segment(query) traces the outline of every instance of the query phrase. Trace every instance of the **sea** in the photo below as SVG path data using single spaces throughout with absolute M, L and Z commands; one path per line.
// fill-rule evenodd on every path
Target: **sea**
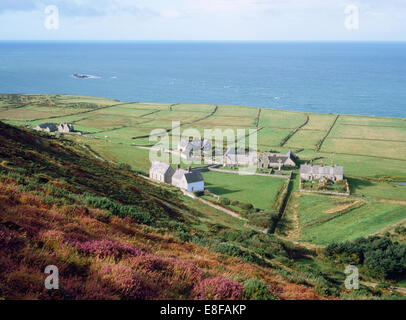
M 309 112 L 351 114 L 400 117 L 406 117 L 406 42 L 185 42 L 70 42 L 0 41 L 0 93 L 51 94 L 71 94 L 106 97 L 123 101 L 198 104 L 239 105 Z M 73 74 L 85 74 L 91 76 L 84 79 L 75 78 Z

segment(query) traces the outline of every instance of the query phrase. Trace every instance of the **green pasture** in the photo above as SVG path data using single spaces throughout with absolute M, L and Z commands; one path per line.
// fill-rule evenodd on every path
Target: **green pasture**
M 365 205 L 349 211 L 331 220 L 325 221 L 327 210 L 337 207 L 337 200 L 333 200 L 329 197 L 321 195 L 319 196 L 303 196 L 299 197 L 299 221 L 301 229 L 301 237 L 303 240 L 317 244 L 326 245 L 332 242 L 352 240 L 377 232 L 386 226 L 393 224 L 401 220 L 406 218 L 406 206 L 404 205 L 385 202 L 373 201 L 368 201 Z M 314 224 L 310 226 L 306 226 L 310 222 Z
M 205 181 L 205 186 L 212 192 L 222 197 L 228 198 L 231 200 L 237 200 L 244 203 L 251 203 L 255 207 L 263 210 L 270 209 L 280 188 L 287 181 L 284 179 L 272 178 L 259 176 L 234 174 L 228 173 L 222 173 L 209 171 L 207 172 L 203 172 L 203 176 Z

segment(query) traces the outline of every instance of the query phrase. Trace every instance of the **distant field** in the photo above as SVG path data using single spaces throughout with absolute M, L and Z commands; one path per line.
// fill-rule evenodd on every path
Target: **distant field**
M 405 205 L 374 201 L 368 201 L 365 205 L 349 211 L 331 220 L 324 222 L 326 218 L 333 216 L 335 211 L 342 208 L 345 201 L 323 196 L 303 196 L 299 198 L 299 221 L 301 229 L 301 237 L 303 240 L 318 244 L 325 245 L 334 241 L 339 241 L 352 240 L 377 232 L 386 226 L 397 222 L 406 218 L 406 214 Z M 309 222 L 314 224 L 309 226 Z
M 325 135 L 326 133 L 322 131 L 316 130 L 299 130 L 296 134 L 287 141 L 286 146 L 294 148 L 316 149 L 317 144 L 318 144 Z
M 129 164 L 136 170 L 147 173 L 150 166 L 148 150 L 139 149 L 133 145 L 150 145 L 149 134 L 156 129 L 172 130 L 172 120 L 181 122 L 181 134 L 188 128 L 203 135 L 205 129 L 234 130 L 238 128 L 258 130 L 258 150 L 286 152 L 291 149 L 296 152 L 302 163 L 311 161 L 315 164 L 327 164 L 336 163 L 343 166 L 350 183 L 352 197 L 342 198 L 315 196 L 296 196 L 298 187 L 297 170 L 295 172 L 292 192 L 298 200 L 289 207 L 297 206 L 298 225 L 293 225 L 296 239 L 323 245 L 335 241 L 347 240 L 377 232 L 406 218 L 406 187 L 391 184 L 391 180 L 406 181 L 406 119 L 347 115 L 317 114 L 238 106 L 167 103 L 122 102 L 105 98 L 64 95 L 0 95 L 0 119 L 12 125 L 33 127 L 44 122 L 72 122 L 77 130 L 83 132 L 82 136 L 65 136 L 89 147 L 103 158 L 112 162 Z M 244 176 L 207 172 L 204 176 L 207 187 L 215 193 L 233 200 L 250 203 L 261 209 L 270 208 L 284 180 L 252 176 Z M 366 203 L 360 207 L 352 210 L 339 217 L 334 217 L 338 208 L 356 203 L 360 199 Z M 223 215 L 214 210 L 212 215 Z M 289 217 L 295 216 L 289 208 Z

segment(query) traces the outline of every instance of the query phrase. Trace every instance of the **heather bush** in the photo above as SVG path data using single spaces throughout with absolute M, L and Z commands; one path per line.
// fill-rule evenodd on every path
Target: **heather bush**
M 242 299 L 243 295 L 243 288 L 240 283 L 231 281 L 219 276 L 214 278 L 205 279 L 195 286 L 192 293 L 193 297 L 199 300 L 238 300 Z
M 89 241 L 81 243 L 79 242 L 75 245 L 78 251 L 83 254 L 96 256 L 102 258 L 110 256 L 116 259 L 121 259 L 125 255 L 135 256 L 144 255 L 145 253 L 129 244 L 125 243 L 121 243 L 115 242 L 108 240 L 103 240 L 97 241 Z
M 158 293 L 157 288 L 147 282 L 147 277 L 137 272 L 130 267 L 120 264 L 115 265 L 104 266 L 100 271 L 101 278 L 108 283 L 112 292 L 118 295 L 121 299 L 128 300 L 147 300 L 155 298 Z

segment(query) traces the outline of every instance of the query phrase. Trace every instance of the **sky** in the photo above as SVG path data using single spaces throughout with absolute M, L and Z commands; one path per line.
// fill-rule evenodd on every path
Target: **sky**
M 406 0 L 213 0 L 0 0 L 0 40 L 182 40 L 283 41 L 406 41 Z

